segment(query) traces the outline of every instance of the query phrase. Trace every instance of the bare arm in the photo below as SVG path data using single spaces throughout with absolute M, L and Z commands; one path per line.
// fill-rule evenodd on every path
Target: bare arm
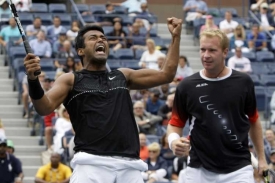
M 119 70 L 123 72 L 123 73 L 128 81 L 128 87 L 131 89 L 138 89 L 149 88 L 167 83 L 171 82 L 173 79 L 175 75 L 177 68 L 179 57 L 180 35 L 181 35 L 182 21 L 181 19 L 171 18 L 169 19 L 168 20 L 168 27 L 172 35 L 172 40 L 170 46 L 164 66 L 160 71 L 149 69 L 133 70 L 125 68 Z
M 36 177 L 35 179 L 35 183 L 49 183 L 41 179 Z
M 69 183 L 70 179 L 71 178 L 68 178 L 66 179 L 59 183 Z
M 167 129 L 167 136 L 168 136 L 172 133 L 176 133 L 180 136 L 182 136 L 182 128 L 181 128 L 168 124 Z

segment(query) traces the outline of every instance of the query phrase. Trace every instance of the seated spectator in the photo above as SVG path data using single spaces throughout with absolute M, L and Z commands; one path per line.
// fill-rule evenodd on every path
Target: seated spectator
M 169 181 L 165 178 L 167 178 L 167 170 L 168 166 L 166 160 L 165 160 L 161 157 L 160 156 L 160 146 L 158 143 L 154 142 L 148 146 L 149 153 L 149 157 L 146 161 L 146 162 L 148 165 L 148 171 L 144 172 L 141 172 L 143 179 L 149 183 L 153 183 L 159 181 Z
M 265 34 L 260 32 L 259 27 L 259 25 L 256 25 L 256 24 L 252 26 L 252 34 L 251 32 L 248 36 L 248 45 L 250 50 L 253 51 L 262 51 L 267 50 L 267 45 L 266 38 Z
M 250 60 L 247 58 L 242 56 L 242 48 L 238 47 L 235 50 L 235 55 L 230 58 L 229 57 L 228 63 L 228 67 L 241 72 L 247 73 L 251 73 L 252 72 L 251 63 L 250 65 Z
M 59 117 L 56 121 L 54 128 L 56 131 L 56 133 L 54 137 L 54 152 L 59 152 L 57 153 L 62 154 L 64 150 L 62 147 L 61 138 L 66 134 L 64 133 L 72 129 L 72 126 L 69 115 L 66 109 L 62 104 L 58 110 L 59 116 Z
M 5 133 L 4 126 L 1 119 L 0 120 L 0 138 L 5 137 L 6 137 Z
M 273 130 L 271 129 L 266 129 L 265 132 L 265 137 L 266 143 L 264 144 L 264 148 L 266 157 L 267 163 L 270 163 L 271 162 L 269 156 L 270 158 L 270 155 L 271 151 L 275 149 L 275 134 Z
M 113 27 L 114 27 L 112 32 L 108 33 L 107 35 L 108 39 L 108 43 L 110 47 L 111 48 L 115 51 L 121 48 L 126 46 L 126 42 L 125 38 L 127 35 L 125 31 L 123 29 L 121 22 L 118 21 L 114 23 Z
M 166 57 L 164 55 L 159 57 L 158 56 L 157 62 L 158 66 L 158 70 L 161 70 L 163 68 L 165 61 Z
M 50 58 L 52 54 L 52 50 L 51 45 L 45 38 L 45 34 L 44 31 L 40 30 L 37 34 L 37 38 L 32 40 L 29 42 L 30 46 L 34 52 L 35 55 L 41 58 Z
M 147 100 L 149 96 L 149 91 L 146 89 L 142 90 L 136 90 L 136 92 L 132 93 L 131 97 L 134 104 L 137 100 L 138 102 L 139 100 L 143 102 L 145 106 L 147 101 Z
M 116 21 L 120 21 L 121 23 L 122 19 L 118 16 L 116 16 L 117 14 L 115 10 L 114 11 L 114 6 L 111 2 L 107 2 L 105 5 L 106 9 L 105 13 L 98 17 L 98 23 L 102 26 L 109 26 L 113 25 Z
M 256 15 L 259 20 L 261 21 L 260 30 L 262 31 L 266 30 L 264 31 L 269 31 L 274 30 L 274 24 L 275 26 L 274 22 L 273 17 L 268 11 L 268 4 L 265 2 L 260 5 L 260 13 L 259 13 Z M 258 22 L 253 22 L 256 23 Z
M 233 20 L 232 19 L 232 13 L 230 11 L 226 11 L 228 12 L 225 12 L 225 18 L 224 20 L 220 22 L 219 26 L 220 30 L 224 32 L 227 36 L 229 39 L 234 35 L 233 33 L 235 29 L 238 25 L 238 22 L 237 22 Z
M 134 21 L 136 23 L 140 26 L 138 27 L 145 27 L 148 31 L 152 28 L 151 21 L 150 23 L 149 18 L 154 16 L 153 14 L 149 12 L 148 8 L 148 4 L 146 3 L 142 3 L 141 6 L 141 12 L 140 12 L 135 16 Z
M 69 183 L 72 173 L 71 168 L 61 163 L 61 158 L 59 154 L 57 153 L 52 153 L 50 159 L 50 163 L 39 168 L 39 169 L 35 177 L 35 183 L 42 183 L 46 182 L 57 183 L 61 182 L 64 183 Z
M 162 124 L 164 125 L 168 125 L 168 121 L 170 120 L 172 113 L 172 109 L 174 98 L 174 94 L 169 94 L 171 95 L 168 95 L 166 102 L 161 106 L 158 112 L 158 116 L 161 116 L 163 121 Z
M 18 29 L 15 21 L 14 18 L 10 18 L 9 21 L 9 26 L 3 28 L 0 33 L 0 44 L 4 46 L 4 47 L 8 47 L 7 46 L 9 42 L 10 37 L 14 36 L 18 36 L 19 37 L 20 35 L 20 38 L 12 44 L 18 45 L 22 43 L 21 35 L 20 34 L 19 29 Z
M 274 172 L 275 170 L 275 149 L 271 151 L 270 154 L 270 159 L 271 163 L 269 165 L 269 169 L 273 170 Z
M 113 5 L 118 6 L 123 6 L 128 9 L 128 14 L 131 16 L 135 16 L 139 13 L 141 12 L 141 8 L 140 8 L 142 3 L 147 3 L 147 0 L 125 0 L 124 2 L 120 3 L 112 3 Z
M 163 119 L 159 116 L 153 115 L 147 112 L 144 108 L 144 103 L 140 101 L 136 101 L 134 105 L 134 115 L 139 131 L 139 132 L 147 134 L 156 134 L 156 127 L 157 123 L 158 123 Z
M 158 70 L 158 66 L 157 61 L 159 57 L 164 56 L 165 56 L 165 54 L 158 50 L 156 48 L 154 40 L 150 39 L 147 39 L 146 41 L 147 51 L 144 51 L 142 55 L 139 63 L 140 67 L 145 68 L 155 69 Z
M 150 93 L 150 95 L 147 101 L 146 106 L 146 110 L 152 114 L 157 115 L 160 108 L 164 103 L 165 102 L 160 99 L 160 93 L 159 89 L 152 89 Z
M 47 36 L 49 40 L 52 40 L 49 42 L 55 42 L 53 41 L 57 40 L 58 35 L 62 32 L 67 32 L 66 28 L 61 25 L 61 21 L 59 16 L 54 16 L 53 21 L 53 25 L 49 26 L 48 25 L 47 32 Z
M 131 28 L 129 25 L 128 29 L 129 27 L 128 40 L 128 46 L 126 47 L 132 47 L 133 50 L 140 49 L 144 49 L 144 50 L 146 49 L 145 44 L 145 40 L 150 36 L 150 32 L 147 32 L 147 34 L 141 33 L 140 30 L 140 25 L 138 23 L 134 23 Z
M 80 30 L 79 22 L 75 20 L 76 21 L 72 21 L 70 30 L 68 30 L 66 34 L 68 39 L 71 41 L 74 41 L 75 39 L 78 34 L 79 28 Z
M 34 39 L 37 35 L 37 33 L 41 30 L 45 32 L 45 33 L 47 32 L 47 28 L 46 27 L 42 25 L 41 18 L 39 17 L 35 17 L 33 21 L 33 24 L 32 25 L 28 25 L 26 28 L 26 34 L 29 38 L 33 38 Z
M 235 48 L 237 47 L 241 47 L 243 53 L 244 52 L 248 52 L 250 51 L 248 47 L 247 39 L 246 38 L 246 34 L 243 26 L 242 25 L 238 25 L 235 29 L 234 31 L 234 35 L 231 37 L 230 42 L 230 50 L 233 52 L 235 52 Z
M 169 91 L 169 84 L 164 84 L 159 87 L 160 89 L 160 94 L 161 92 L 160 96 L 160 100 L 166 101 L 169 94 L 170 94 Z
M 0 21 L 3 25 L 4 24 L 9 21 L 9 20 L 12 16 L 11 11 L 9 8 L 9 4 L 7 0 L 1 0 L 0 3 Z
M 190 0 L 188 1 L 187 1 L 183 8 L 183 10 L 186 14 L 186 20 L 187 22 L 191 22 L 195 20 L 196 19 L 200 18 L 208 12 L 208 8 L 206 3 L 202 0 Z
M 61 58 L 76 57 L 77 55 L 75 51 L 72 47 L 72 43 L 68 40 L 66 40 L 62 43 L 62 47 L 59 51 L 55 56 L 55 58 L 58 58 L 56 59 Z
M 212 15 L 208 15 L 206 16 L 205 25 L 201 26 L 200 31 L 201 32 L 205 31 L 203 30 L 213 29 L 214 30 L 218 29 L 217 25 L 214 24 L 216 23 L 214 23 Z
M 15 5 L 18 12 L 29 12 L 31 8 L 32 4 L 32 0 L 13 0 L 13 2 Z
M 160 157 L 161 157 L 165 160 L 166 160 L 168 167 L 173 166 L 173 162 L 175 157 L 176 157 L 173 153 L 173 152 L 169 147 L 168 139 L 167 134 L 166 132 L 162 137 L 161 142 L 161 146 Z
M 45 128 L 44 130 L 46 145 L 47 150 L 51 149 L 52 148 L 53 134 L 53 124 L 52 119 L 56 116 L 55 112 L 53 112 L 48 115 L 44 116 L 44 124 Z
M 4 137 L 0 137 L 0 158 L 1 162 L 0 171 L 0 182 L 3 183 L 14 183 L 12 182 L 18 183 L 22 183 L 24 175 L 23 174 L 21 162 L 13 155 L 8 153 L 7 150 L 7 139 Z
M 57 40 L 55 42 L 54 40 L 53 47 L 53 54 L 54 56 L 57 55 L 60 51 L 64 49 L 63 42 L 64 44 L 64 41 L 68 40 L 68 38 L 66 34 L 66 32 L 60 32 Z
M 271 98 L 270 105 L 270 109 L 271 113 L 270 122 L 273 124 L 275 124 L 275 91 L 274 91 Z
M 58 62 L 58 60 L 55 61 L 57 62 L 56 65 L 60 70 L 61 71 L 63 71 L 65 73 L 71 72 L 75 72 L 77 69 L 79 64 L 81 64 L 80 62 L 76 62 L 74 59 L 74 57 L 67 57 L 65 65 L 60 65 Z
M 24 109 L 23 114 L 23 118 L 27 119 L 28 118 L 29 104 L 29 93 L 28 86 L 27 75 L 25 75 L 22 81 L 22 101 Z
M 193 71 L 191 67 L 189 67 L 189 63 L 187 59 L 187 57 L 182 55 L 181 57 L 180 55 L 179 62 L 177 69 L 176 76 L 174 77 L 183 79 L 185 78 L 192 75 L 193 73 Z
M 62 141 L 64 149 L 67 149 L 67 153 L 65 150 L 65 152 L 63 152 L 68 154 L 68 159 L 66 160 L 71 160 L 73 157 L 74 153 L 75 153 L 73 149 L 74 149 L 75 146 L 74 141 L 75 131 L 73 129 L 72 127 L 72 129 L 66 132 L 65 133 L 64 138 L 63 136 Z M 69 142 L 66 137 L 70 137 L 70 138 Z
M 139 133 L 140 149 L 140 159 L 144 160 L 144 161 L 149 157 L 149 153 L 146 142 L 147 142 L 147 139 L 145 134 L 143 133 Z
M 261 5 L 263 3 L 267 1 L 265 0 L 255 0 L 253 3 L 252 2 L 250 7 L 251 11 L 255 12 L 253 13 L 258 13 Z

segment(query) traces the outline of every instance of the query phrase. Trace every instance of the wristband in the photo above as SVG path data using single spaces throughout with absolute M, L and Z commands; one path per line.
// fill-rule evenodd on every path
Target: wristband
M 34 80 L 30 80 L 28 77 L 28 81 L 29 93 L 30 97 L 34 100 L 38 100 L 42 98 L 44 95 L 44 90 L 42 88 L 38 79 L 38 77 Z
M 169 147 L 172 151 L 172 142 L 175 140 L 179 139 L 181 137 L 176 133 L 171 133 L 170 135 L 169 133 L 168 140 Z

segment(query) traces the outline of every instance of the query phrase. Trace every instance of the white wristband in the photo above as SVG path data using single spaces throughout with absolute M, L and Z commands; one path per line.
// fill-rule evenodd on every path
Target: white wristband
M 175 139 L 176 140 L 180 138 L 179 134 L 175 133 L 171 133 L 170 135 L 169 133 L 168 140 L 169 147 L 172 151 L 172 143 Z

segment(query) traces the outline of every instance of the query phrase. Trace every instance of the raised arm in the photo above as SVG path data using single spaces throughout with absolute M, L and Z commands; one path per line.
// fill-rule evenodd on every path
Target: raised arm
M 124 68 L 120 69 L 123 73 L 128 81 L 128 87 L 131 89 L 138 89 L 149 88 L 153 87 L 172 82 L 173 79 L 176 73 L 179 57 L 179 53 L 180 41 L 182 25 L 182 21 L 183 20 L 172 17 L 174 18 L 168 18 L 167 20 L 168 28 L 172 36 L 172 40 L 169 48 L 165 63 L 163 67 L 160 71 L 149 69 L 145 69 L 135 70 Z
M 34 72 L 37 70 L 41 69 L 39 62 L 40 59 L 33 54 L 29 54 L 24 58 L 24 63 L 28 76 L 29 94 L 32 100 L 35 110 L 41 115 L 47 115 L 49 114 L 57 108 L 65 99 L 71 89 L 73 85 L 74 79 L 74 75 L 71 73 L 64 74 L 58 78 L 55 82 L 53 86 L 48 92 L 44 93 L 37 76 L 34 76 Z

